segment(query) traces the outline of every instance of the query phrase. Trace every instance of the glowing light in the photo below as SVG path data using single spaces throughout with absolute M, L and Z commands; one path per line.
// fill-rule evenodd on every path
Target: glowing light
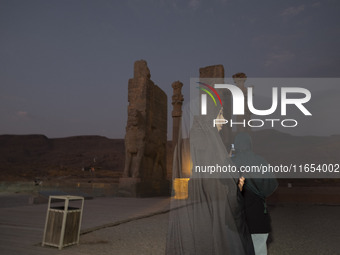
M 190 178 L 175 178 L 173 182 L 173 186 L 175 193 L 174 199 L 187 199 L 188 197 L 188 182 Z

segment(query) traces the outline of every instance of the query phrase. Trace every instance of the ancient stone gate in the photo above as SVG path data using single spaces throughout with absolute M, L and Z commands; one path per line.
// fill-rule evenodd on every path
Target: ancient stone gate
M 167 133 L 167 95 L 149 78 L 151 77 L 149 69 L 145 60 L 140 60 L 135 62 L 134 67 L 134 77 L 129 80 L 128 89 L 128 115 L 125 140 L 125 166 L 123 176 L 120 180 L 119 189 L 120 195 L 135 196 L 164 195 L 169 192 L 169 183 L 166 179 L 166 155 Z

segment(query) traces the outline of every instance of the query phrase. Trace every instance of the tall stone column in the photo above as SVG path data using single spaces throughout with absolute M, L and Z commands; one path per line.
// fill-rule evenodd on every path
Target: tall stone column
M 204 81 L 210 85 L 213 86 L 218 83 L 223 84 L 224 82 L 224 69 L 223 65 L 215 65 L 211 66 L 204 67 L 199 69 L 200 77 Z M 225 89 L 216 89 L 221 98 L 223 106 L 223 115 L 226 120 L 230 121 L 231 117 L 231 94 L 229 90 Z M 222 125 L 222 129 L 220 133 L 222 140 L 228 151 L 230 150 L 231 143 L 232 139 L 232 128 L 228 125 Z
M 244 73 L 237 73 L 232 76 L 233 80 L 234 78 L 234 83 L 243 91 L 244 97 L 244 115 L 237 115 L 236 118 L 236 122 L 239 123 L 245 123 L 245 125 L 239 124 L 236 125 L 237 129 L 236 127 L 237 132 L 250 132 L 251 130 L 251 128 L 247 124 L 251 117 L 251 113 L 249 110 L 247 103 L 248 99 L 247 92 L 247 87 L 245 86 L 245 82 L 247 78 L 246 74 Z
M 172 144 L 172 147 L 175 148 L 178 142 L 179 137 L 179 133 L 181 121 L 182 113 L 182 106 L 184 99 L 181 90 L 184 84 L 179 81 L 177 81 L 172 83 L 173 92 L 172 101 L 173 109 L 172 113 L 173 123 Z
M 173 92 L 172 101 L 173 108 L 172 115 L 173 121 L 172 140 L 171 167 L 168 172 L 168 176 L 174 177 L 174 176 L 178 177 L 182 177 L 182 163 L 181 161 L 173 162 L 173 158 L 175 151 L 176 146 L 178 146 L 177 151 L 177 153 L 181 153 L 182 146 L 181 141 L 181 137 L 179 137 L 180 133 L 181 124 L 182 110 L 182 106 L 184 99 L 181 90 L 184 84 L 179 81 L 176 81 L 172 83 Z M 177 158 L 181 158 L 183 157 L 179 157 Z

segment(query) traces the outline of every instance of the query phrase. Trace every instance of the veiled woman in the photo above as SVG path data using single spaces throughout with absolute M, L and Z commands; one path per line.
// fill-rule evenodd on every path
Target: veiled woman
M 183 164 L 183 155 L 190 154 L 191 162 L 191 173 L 189 184 L 188 193 L 189 197 L 184 200 L 180 200 L 172 199 L 167 240 L 166 255 L 217 255 L 221 254 L 240 255 L 250 255 L 254 254 L 252 242 L 248 229 L 245 223 L 245 219 L 242 196 L 237 185 L 238 177 L 229 172 L 214 172 L 203 170 L 210 166 L 228 166 L 232 164 L 218 130 L 213 124 L 213 120 L 217 117 L 219 110 L 214 108 L 210 107 L 211 111 L 208 115 L 202 116 L 193 114 L 190 124 L 187 124 L 188 120 L 183 118 L 182 128 L 181 133 L 182 137 L 178 142 L 175 150 L 173 164 L 173 173 L 179 173 Z

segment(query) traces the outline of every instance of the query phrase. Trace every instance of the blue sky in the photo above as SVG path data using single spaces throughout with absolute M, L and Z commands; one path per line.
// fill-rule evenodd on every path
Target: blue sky
M 189 98 L 188 88 L 191 77 L 197 77 L 199 67 L 223 63 L 226 77 L 241 71 L 252 77 L 340 77 L 340 71 L 340 2 L 336 0 L 277 1 L 263 0 L 256 1 L 236 0 L 161 0 L 93 1 L 81 0 L 36 1 L 0 0 L 0 134 L 43 134 L 49 137 L 64 137 L 78 135 L 100 135 L 112 138 L 124 138 L 127 115 L 127 93 L 128 79 L 133 77 L 133 62 L 145 58 L 151 71 L 151 79 L 168 94 L 169 122 L 171 109 L 172 82 L 179 80 L 184 83 L 184 97 Z

